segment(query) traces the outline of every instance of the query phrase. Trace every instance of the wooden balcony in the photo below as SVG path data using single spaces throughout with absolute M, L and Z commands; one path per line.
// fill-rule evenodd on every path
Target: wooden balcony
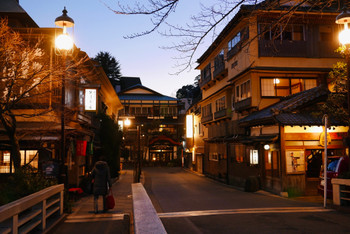
M 201 77 L 200 81 L 199 82 L 200 89 L 201 88 L 205 86 L 211 81 L 212 81 L 211 76 L 207 76 L 205 77 Z
M 201 118 L 202 123 L 204 124 L 205 123 L 213 120 L 213 115 L 211 114 L 212 115 L 205 116 Z
M 215 80 L 216 79 L 220 80 L 224 78 L 224 77 L 228 75 L 228 69 L 225 69 L 225 65 L 224 61 L 220 61 L 215 64 L 215 68 L 213 72 L 213 76 Z
M 214 118 L 215 120 L 224 118 L 228 118 L 231 117 L 228 111 L 228 109 L 225 109 L 218 111 L 214 113 Z
M 238 112 L 252 108 L 252 98 L 250 97 L 245 99 L 234 103 L 234 108 L 236 112 Z

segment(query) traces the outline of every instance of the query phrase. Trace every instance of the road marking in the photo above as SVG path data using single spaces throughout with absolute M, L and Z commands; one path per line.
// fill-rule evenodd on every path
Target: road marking
M 219 215 L 242 214 L 247 214 L 270 213 L 291 213 L 314 212 L 328 212 L 333 211 L 332 209 L 328 209 L 317 207 L 275 207 L 271 208 L 256 208 L 238 209 L 216 210 L 191 211 L 176 212 L 162 213 L 158 213 L 159 218 L 168 218 L 183 217 L 198 216 Z
M 124 218 L 124 214 L 92 214 L 90 215 L 80 215 L 68 216 L 66 220 L 65 219 L 65 223 L 72 223 L 89 222 L 108 221 L 121 220 L 125 219 Z

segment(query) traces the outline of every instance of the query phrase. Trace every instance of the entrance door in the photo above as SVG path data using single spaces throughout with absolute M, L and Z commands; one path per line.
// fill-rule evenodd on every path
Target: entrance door
M 315 150 L 306 150 L 305 152 L 307 165 L 306 174 L 306 184 L 305 195 L 317 195 L 317 187 L 319 183 L 320 169 L 321 171 L 323 150 L 317 149 L 313 149 Z

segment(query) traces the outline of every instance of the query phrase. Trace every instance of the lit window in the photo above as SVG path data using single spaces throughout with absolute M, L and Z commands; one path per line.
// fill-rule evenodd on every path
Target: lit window
M 299 93 L 299 92 L 313 88 L 317 86 L 317 81 L 316 79 L 312 79 L 292 78 L 294 79 L 286 78 L 262 78 L 261 81 L 261 96 L 266 97 L 270 97 L 275 96 L 280 97 L 287 96 L 291 94 Z
M 217 100 L 216 101 L 216 112 L 218 112 L 218 111 L 226 109 L 225 98 L 225 96 Z
M 248 80 L 244 82 L 237 85 L 236 86 L 236 102 L 246 99 L 250 97 L 251 97 L 251 91 L 250 80 Z

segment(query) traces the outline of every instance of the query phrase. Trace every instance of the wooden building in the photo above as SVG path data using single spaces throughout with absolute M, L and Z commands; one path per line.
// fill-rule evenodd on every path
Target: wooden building
M 245 186 L 249 178 L 258 178 L 262 187 L 270 189 L 277 193 L 282 192 L 295 192 L 299 194 L 307 193 L 308 182 L 300 183 L 301 177 L 305 178 L 309 162 L 305 158 L 316 152 L 306 147 L 296 153 L 303 158 L 304 166 L 303 176 L 295 176 L 289 175 L 290 166 L 286 166 L 286 154 L 292 153 L 291 148 L 295 148 L 290 142 L 294 136 L 311 137 L 305 141 L 314 140 L 310 134 L 291 135 L 288 122 L 271 126 L 262 118 L 256 126 L 247 125 L 246 120 L 269 108 L 285 99 L 297 94 L 308 95 L 307 91 L 327 84 L 327 75 L 335 63 L 342 58 L 334 51 L 338 47 L 337 34 L 338 28 L 335 23 L 335 18 L 338 14 L 336 6 L 325 6 L 322 11 L 307 2 L 294 10 L 285 18 L 281 17 L 299 1 L 265 1 L 256 5 L 242 5 L 239 11 L 221 32 L 217 38 L 198 60 L 198 68 L 201 72 L 200 86 L 202 90 L 203 98 L 200 103 L 202 108 L 201 121 L 208 131 L 208 136 L 205 140 L 205 148 L 203 174 L 230 184 Z M 266 158 L 275 164 L 264 165 L 262 146 L 269 143 L 271 148 L 271 155 Z M 274 170 L 273 178 L 268 175 Z M 339 150 L 343 147 L 338 141 Z M 308 111 L 304 115 L 311 116 Z M 344 130 L 339 130 L 342 136 Z M 321 150 L 318 145 L 315 149 Z M 317 125 L 315 121 L 312 126 Z

